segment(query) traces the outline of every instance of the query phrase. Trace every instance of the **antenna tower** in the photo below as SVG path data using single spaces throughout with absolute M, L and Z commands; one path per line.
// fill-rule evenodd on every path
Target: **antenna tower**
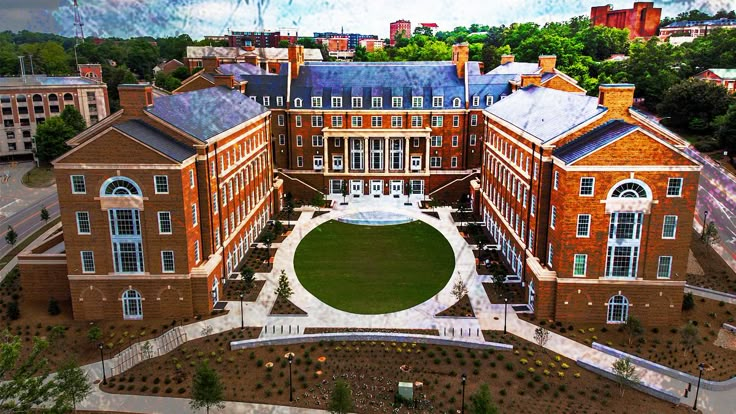
M 80 43 L 84 43 L 84 33 L 83 28 L 84 24 L 80 13 L 77 0 L 75 0 L 73 5 L 74 9 L 74 16 L 75 36 L 77 40 L 77 44 Z

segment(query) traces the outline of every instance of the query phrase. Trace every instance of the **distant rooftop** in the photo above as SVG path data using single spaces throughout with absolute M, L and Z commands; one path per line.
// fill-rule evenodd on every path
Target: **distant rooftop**
M 20 77 L 0 77 L 0 87 L 38 86 L 63 86 L 86 85 L 100 85 L 100 83 L 92 79 L 78 76 L 60 77 L 52 77 L 44 75 L 29 75 L 24 78 Z
M 208 56 L 216 56 L 220 58 L 233 59 L 249 56 L 257 56 L 261 59 L 268 60 L 280 60 L 284 61 L 288 60 L 288 48 L 256 48 L 251 51 L 246 50 L 240 47 L 223 47 L 201 46 L 188 46 L 186 49 L 186 58 L 202 58 Z M 307 61 L 322 61 L 323 59 L 320 49 L 304 49 L 304 59 Z
M 707 70 L 711 72 L 723 79 L 730 79 L 728 80 L 736 79 L 736 69 L 711 68 L 713 69 L 709 69 Z
M 697 26 L 736 26 L 736 19 L 729 19 L 724 18 L 720 19 L 709 20 L 699 21 L 684 21 L 674 22 L 666 26 L 666 28 L 683 28 Z

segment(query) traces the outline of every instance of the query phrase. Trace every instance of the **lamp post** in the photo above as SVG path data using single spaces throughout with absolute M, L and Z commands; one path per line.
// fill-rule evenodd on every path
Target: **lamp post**
M 508 298 L 504 298 L 504 331 L 503 329 L 504 336 L 507 332 L 507 312 Z
M 103 350 L 104 346 L 102 342 L 98 343 L 98 348 L 100 351 L 102 368 L 103 378 L 103 385 L 107 385 L 106 375 L 104 361 L 104 355 Z
M 699 374 L 695 397 L 693 407 L 693 411 L 697 411 L 697 403 L 699 392 L 700 383 L 701 383 L 702 374 L 705 368 L 705 364 L 701 362 L 698 366 Z
M 467 378 L 466 374 L 463 373 L 461 376 L 462 390 L 462 397 L 461 410 L 461 414 L 464 414 L 464 408 L 465 390 L 465 386 Z
M 244 294 L 242 291 L 239 296 L 240 298 L 240 302 L 241 320 L 241 330 L 245 329 L 244 328 L 244 321 L 243 306 Z
M 289 353 L 288 357 L 289 367 L 289 401 L 292 402 L 293 400 L 292 378 L 292 369 L 293 357 L 293 353 Z
M 704 218 L 701 236 L 701 239 L 705 239 L 705 236 L 707 224 L 708 210 L 704 210 Z

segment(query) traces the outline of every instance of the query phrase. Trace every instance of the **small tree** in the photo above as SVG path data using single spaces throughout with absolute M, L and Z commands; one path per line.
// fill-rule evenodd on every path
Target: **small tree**
M 75 361 L 71 360 L 63 365 L 56 375 L 54 382 L 55 386 L 56 402 L 56 407 L 67 407 L 71 405 L 73 412 L 76 412 L 76 407 L 77 403 L 85 399 L 92 391 L 92 387 L 89 382 L 86 374 Z
M 11 320 L 16 320 L 20 318 L 20 314 L 19 305 L 17 301 L 13 301 L 8 304 L 8 305 L 6 313 L 7 317 Z
M 262 236 L 261 241 L 266 245 L 267 253 L 270 260 L 270 248 L 272 244 L 275 237 L 274 233 L 270 231 L 265 231 Z
M 406 189 L 407 199 L 407 203 L 410 202 L 410 197 L 413 193 L 413 189 L 411 184 L 408 180 L 405 185 Z
M 93 326 L 88 330 L 87 335 L 88 340 L 92 343 L 96 343 L 100 340 L 102 336 L 102 332 L 100 328 L 97 325 Z
M 347 180 L 343 180 L 342 183 L 341 194 L 343 197 L 343 203 L 346 203 L 346 198 L 349 194 L 348 184 Z
M 470 414 L 498 414 L 498 409 L 492 401 L 490 391 L 488 385 L 483 382 L 477 392 L 470 396 L 470 404 L 468 410 Z
M 286 213 L 287 217 L 287 226 L 291 224 L 290 219 L 294 211 L 294 204 L 293 197 L 290 192 L 286 194 L 284 202 L 283 211 Z
M 343 379 L 338 379 L 335 385 L 335 389 L 331 395 L 330 402 L 328 408 L 331 414 L 348 414 L 353 408 L 351 392 L 348 384 Z
M 616 360 L 612 365 L 612 371 L 616 378 L 619 384 L 621 397 L 623 397 L 625 389 L 624 386 L 631 386 L 640 383 L 640 377 L 636 370 L 636 366 L 631 361 L 628 357 Z
M 277 236 L 283 234 L 284 232 L 284 226 L 282 222 L 278 220 L 274 222 L 274 232 Z
M 453 295 L 458 301 L 468 293 L 468 290 L 466 285 L 462 280 L 458 280 L 453 287 L 452 292 Z
M 293 291 L 291 287 L 288 279 L 284 270 L 281 270 L 276 291 L 277 296 L 281 296 L 285 299 L 289 299 L 293 295 Z
M 439 207 L 439 201 L 436 197 L 431 199 L 430 200 L 429 205 L 433 210 Z
M 693 295 L 692 292 L 687 292 L 684 296 L 682 304 L 682 309 L 683 311 L 687 311 L 693 309 L 695 306 L 695 300 Z
M 209 413 L 210 408 L 214 407 L 219 409 L 224 408 L 224 388 L 216 371 L 205 362 L 199 365 L 193 377 L 192 386 L 192 393 L 190 407 L 195 410 L 205 408 L 207 413 Z
M 623 326 L 624 331 L 628 334 L 628 344 L 631 345 L 634 338 L 639 336 L 643 334 L 643 328 L 640 320 L 636 316 L 629 315 L 625 322 Z
M 49 298 L 49 302 L 47 310 L 49 314 L 53 316 L 58 315 L 62 312 L 60 308 L 57 300 L 53 297 Z
M 254 270 L 250 267 L 245 266 L 241 271 L 241 276 L 243 287 L 244 294 L 248 292 L 253 288 L 255 281 L 255 274 Z
M 535 342 L 541 347 L 545 347 L 545 346 L 549 339 L 549 331 L 542 327 L 538 327 L 535 329 L 534 338 Z
M 715 243 L 718 243 L 720 240 L 719 232 L 714 222 L 712 221 L 706 225 L 702 234 L 702 240 L 706 246 L 711 246 Z
M 687 324 L 680 328 L 681 343 L 683 344 L 683 355 L 687 355 L 687 350 L 692 348 L 700 342 L 698 328 L 692 323 L 693 322 L 689 320 Z
M 311 203 L 317 210 L 318 211 L 323 207 L 325 203 L 325 199 L 324 194 L 320 192 L 316 192 L 313 198 L 312 199 Z
M 48 223 L 48 221 L 50 217 L 48 210 L 44 207 L 43 207 L 40 212 L 40 217 L 41 221 L 44 221 L 44 223 Z
M 5 236 L 5 240 L 9 245 L 14 246 L 17 241 L 18 235 L 15 231 L 12 226 L 9 225 Z

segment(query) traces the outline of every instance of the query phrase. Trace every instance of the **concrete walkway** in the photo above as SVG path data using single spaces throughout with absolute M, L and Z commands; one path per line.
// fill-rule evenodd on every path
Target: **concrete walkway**
M 245 326 L 277 327 L 276 333 L 261 333 L 261 337 L 289 336 L 288 326 L 294 337 L 306 327 L 376 328 L 403 329 L 437 329 L 440 335 L 452 340 L 449 328 L 453 328 L 458 340 L 483 342 L 483 335 L 458 337 L 458 329 L 474 334 L 483 330 L 502 330 L 504 322 L 504 304 L 490 304 L 482 284 L 488 277 L 477 275 L 473 251 L 460 236 L 451 218 L 449 207 L 434 210 L 441 216 L 439 220 L 422 213 L 417 207 L 416 198 L 412 206 L 403 206 L 404 199 L 376 200 L 364 197 L 358 200 L 350 198 L 348 206 L 340 206 L 314 219 L 311 211 L 302 212 L 292 232 L 281 244 L 275 256 L 273 271 L 269 273 L 257 273 L 255 278 L 267 281 L 256 301 L 243 303 Z M 293 267 L 293 257 L 298 243 L 307 233 L 326 221 L 360 211 L 384 211 L 400 213 L 433 226 L 443 233 L 450 243 L 456 257 L 456 268 L 446 286 L 432 298 L 408 310 L 381 315 L 358 315 L 334 309 L 315 298 L 300 284 Z M 167 412 L 190 413 L 187 399 L 161 397 L 144 397 L 108 394 L 97 390 L 81 404 L 80 408 L 95 410 L 119 410 L 150 413 Z M 573 360 L 581 360 L 608 371 L 616 358 L 554 333 L 550 331 L 550 338 L 545 347 L 553 352 Z M 241 319 L 239 302 L 231 302 L 227 304 L 228 314 L 181 327 L 189 340 L 239 327 Z M 291 301 L 309 314 L 306 316 L 268 316 L 276 297 L 275 291 L 280 270 L 285 271 L 294 292 Z M 438 318 L 433 316 L 456 302 L 450 291 L 457 280 L 465 281 L 476 318 Z M 701 390 L 698 407 L 705 413 L 733 413 L 733 403 L 736 399 L 736 390 L 721 392 Z M 682 397 L 688 384 L 671 377 L 639 367 L 642 381 L 651 387 Z M 319 411 L 312 410 L 229 402 L 223 413 L 313 413 Z M 507 331 L 534 343 L 535 325 L 519 319 L 509 306 L 507 320 Z M 101 365 L 97 363 L 84 366 L 91 379 L 101 379 Z M 688 398 L 682 398 L 682 403 L 693 405 L 694 387 Z M 113 361 L 105 361 L 108 372 Z

